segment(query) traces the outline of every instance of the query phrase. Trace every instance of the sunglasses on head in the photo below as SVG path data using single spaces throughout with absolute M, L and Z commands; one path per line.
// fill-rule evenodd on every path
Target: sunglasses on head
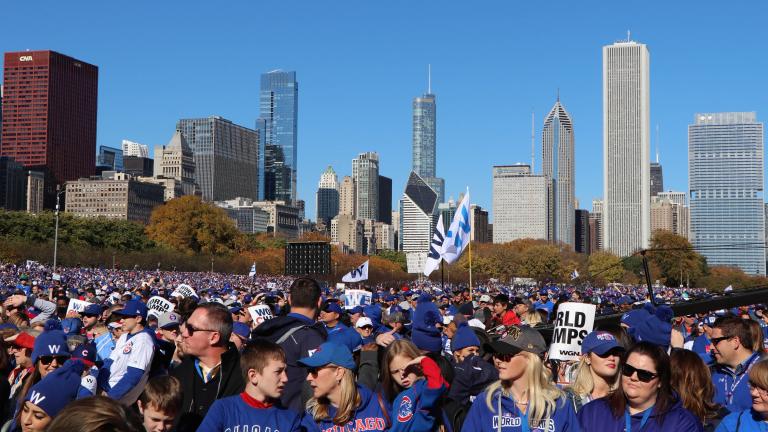
M 68 358 L 67 356 L 40 356 L 39 359 L 40 363 L 46 366 L 50 364 L 55 360 L 57 361 L 57 364 L 62 365 L 65 363 Z
M 632 377 L 636 372 L 638 379 L 642 382 L 647 383 L 658 377 L 658 374 L 643 369 L 639 369 L 625 363 L 622 367 L 621 371 L 624 376 L 628 377 Z

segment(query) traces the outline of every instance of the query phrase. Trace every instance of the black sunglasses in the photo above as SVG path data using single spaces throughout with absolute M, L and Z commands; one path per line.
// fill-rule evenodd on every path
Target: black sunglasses
M 56 360 L 58 365 L 63 365 L 69 357 L 65 356 L 41 356 L 40 355 L 39 360 L 42 364 L 46 366 L 52 363 L 54 359 Z
M 658 377 L 658 374 L 643 369 L 639 369 L 625 363 L 622 367 L 622 374 L 627 377 L 632 377 L 636 372 L 638 379 L 642 382 L 647 383 Z
M 183 328 L 186 329 L 187 335 L 188 333 L 190 337 L 194 335 L 194 333 L 199 331 L 204 332 L 215 332 L 218 330 L 214 330 L 197 328 L 190 324 L 185 322 L 183 325 Z
M 734 336 L 723 336 L 721 337 L 711 338 L 710 341 L 712 346 L 715 346 L 724 340 L 726 340 L 731 338 Z
M 493 358 L 498 360 L 501 362 L 508 362 L 512 360 L 518 353 L 500 353 L 496 352 L 498 353 L 493 353 Z
M 610 356 L 621 356 L 624 351 L 623 349 L 618 348 L 614 348 L 610 350 L 602 354 L 602 355 L 595 353 L 594 354 L 601 358 L 606 358 Z

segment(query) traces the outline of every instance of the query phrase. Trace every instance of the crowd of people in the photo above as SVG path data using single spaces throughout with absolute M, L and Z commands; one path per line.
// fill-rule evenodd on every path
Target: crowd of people
M 152 271 L 69 268 L 56 270 L 34 263 L 27 265 L 0 264 L 0 368 L 8 379 L 0 381 L 2 431 L 226 431 L 230 432 L 495 431 L 701 431 L 768 431 L 768 361 L 763 361 L 768 334 L 768 312 L 762 303 L 675 317 L 668 304 L 711 296 L 704 289 L 655 287 L 652 297 L 645 287 L 612 286 L 517 286 L 489 280 L 475 287 L 419 281 L 356 286 L 370 295 L 352 299 L 342 285 L 330 286 L 307 277 L 297 278 Z M 599 315 L 620 314 L 620 322 L 599 321 L 582 341 L 577 360 L 553 360 L 539 327 L 555 321 L 559 307 L 564 303 L 593 303 Z

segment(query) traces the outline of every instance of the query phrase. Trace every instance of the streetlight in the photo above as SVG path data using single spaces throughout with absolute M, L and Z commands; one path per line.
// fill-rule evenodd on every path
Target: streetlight
M 61 194 L 66 192 L 60 190 L 60 185 L 56 184 L 56 194 L 55 217 L 55 232 L 54 245 L 53 268 L 53 273 L 56 274 L 57 264 L 57 253 L 58 239 L 59 221 L 60 199 Z

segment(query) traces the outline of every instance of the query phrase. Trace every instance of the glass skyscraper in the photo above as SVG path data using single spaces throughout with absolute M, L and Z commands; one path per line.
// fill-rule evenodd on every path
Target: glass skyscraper
M 427 93 L 413 99 L 413 128 L 412 163 L 412 171 L 417 173 L 437 194 L 439 203 L 444 201 L 444 179 L 436 177 L 436 97 L 429 89 Z
M 689 163 L 690 233 L 694 248 L 706 258 L 709 265 L 737 266 L 748 274 L 766 274 L 765 250 L 763 246 L 765 242 L 764 195 L 764 154 L 763 123 L 757 121 L 755 112 L 732 112 L 728 113 L 696 113 L 694 124 L 689 126 Z
M 574 132 L 572 120 L 558 98 L 556 103 L 545 119 L 542 135 L 542 152 L 543 174 L 547 180 L 547 237 L 549 241 L 565 243 L 574 247 L 575 241 L 575 179 L 574 156 Z
M 290 205 L 296 204 L 297 196 L 297 126 L 298 104 L 298 84 L 296 80 L 296 73 L 277 70 L 262 74 L 260 88 L 260 117 L 257 121 L 257 129 L 261 129 L 264 135 L 262 147 L 263 160 L 259 160 L 259 175 L 263 177 L 263 191 L 260 189 L 262 199 L 270 201 L 276 200 L 283 201 Z

